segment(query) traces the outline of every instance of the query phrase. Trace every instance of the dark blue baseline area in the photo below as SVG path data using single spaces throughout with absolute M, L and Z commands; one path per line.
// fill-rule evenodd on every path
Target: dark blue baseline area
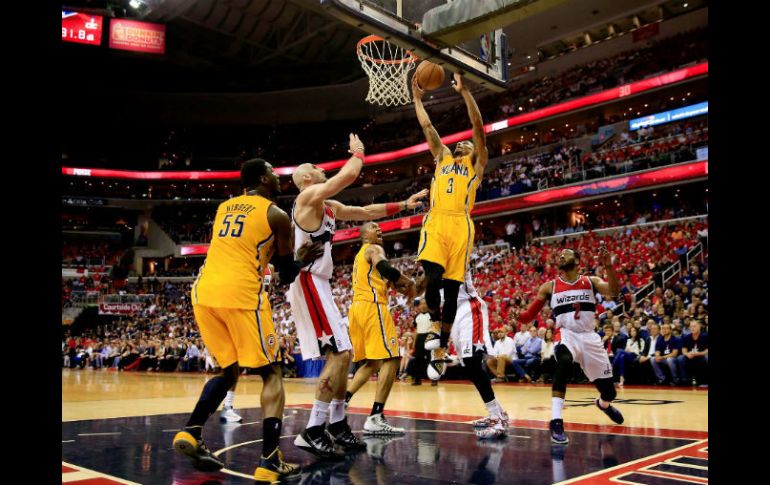
M 469 424 L 396 417 L 388 417 L 390 423 L 408 429 L 405 436 L 391 439 L 365 438 L 368 451 L 349 456 L 345 462 L 324 463 L 293 445 L 294 436 L 304 428 L 309 411 L 302 409 L 286 409 L 281 444 L 285 460 L 303 465 L 303 474 L 287 483 L 312 484 L 368 484 L 372 483 L 439 484 L 449 483 L 472 484 L 515 483 L 525 485 L 542 485 L 583 475 L 687 444 L 692 440 L 579 432 L 569 432 L 570 445 L 552 445 L 548 430 L 512 428 L 504 441 L 479 441 Z M 162 415 L 68 422 L 62 423 L 62 460 L 80 466 L 142 484 L 203 485 L 250 484 L 253 480 L 220 472 L 202 473 L 194 470 L 186 459 L 176 454 L 171 443 L 176 430 L 186 422 L 187 414 Z M 203 438 L 212 452 L 261 438 L 261 409 L 240 409 L 245 424 L 220 424 L 216 413 L 205 428 Z M 261 450 L 261 442 L 240 445 L 222 454 L 228 470 L 252 476 Z M 354 431 L 360 436 L 365 415 L 350 414 L 348 418 Z

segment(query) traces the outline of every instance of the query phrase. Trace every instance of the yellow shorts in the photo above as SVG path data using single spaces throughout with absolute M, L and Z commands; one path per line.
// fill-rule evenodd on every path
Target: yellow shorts
M 441 265 L 444 269 L 444 278 L 461 282 L 465 282 L 465 275 L 473 246 L 475 234 L 475 229 L 472 221 L 468 215 L 450 215 L 431 212 L 427 214 L 424 220 L 419 242 L 417 260 L 425 260 Z
M 204 343 L 221 367 L 225 368 L 236 362 L 242 367 L 257 368 L 274 363 L 279 349 L 277 335 L 274 327 L 270 305 L 263 302 L 261 310 L 209 307 L 201 305 L 193 305 L 194 316 L 197 323 Z
M 387 359 L 401 356 L 394 322 L 386 304 L 357 300 L 353 302 L 349 310 L 349 332 L 353 350 L 353 363 L 366 359 L 373 360 Z

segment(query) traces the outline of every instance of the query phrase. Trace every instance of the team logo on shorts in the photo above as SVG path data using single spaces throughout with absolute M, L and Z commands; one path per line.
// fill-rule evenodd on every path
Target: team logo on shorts
M 395 346 L 396 344 L 396 339 L 392 337 L 391 336 L 390 342 L 392 346 Z
M 268 345 L 269 347 L 273 347 L 275 343 L 275 338 L 272 334 L 268 336 Z

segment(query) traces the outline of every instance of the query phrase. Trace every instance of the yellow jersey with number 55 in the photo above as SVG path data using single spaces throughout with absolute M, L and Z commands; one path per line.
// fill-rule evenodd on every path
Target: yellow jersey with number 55
M 471 156 L 464 156 L 456 159 L 449 154 L 445 154 L 442 160 L 438 162 L 431 184 L 430 196 L 431 200 L 431 212 L 461 215 L 469 214 L 473 209 L 479 180 L 476 175 Z
M 258 195 L 242 195 L 219 204 L 212 230 L 212 238 L 206 259 L 192 288 L 192 304 L 221 308 L 257 309 L 263 296 L 265 272 L 274 251 L 274 237 L 267 216 L 271 201 Z

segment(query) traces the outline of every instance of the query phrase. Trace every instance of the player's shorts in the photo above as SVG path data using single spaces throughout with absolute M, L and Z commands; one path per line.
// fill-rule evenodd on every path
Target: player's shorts
M 349 332 L 353 350 L 353 361 L 357 362 L 365 359 L 376 360 L 393 358 L 401 355 L 394 322 L 386 304 L 358 300 L 352 303 L 348 315 L 350 327 Z
M 211 307 L 200 305 L 193 305 L 194 316 L 204 343 L 221 367 L 225 368 L 236 362 L 242 367 L 257 368 L 276 362 L 279 349 L 277 338 L 269 302 L 262 301 L 260 310 Z
M 444 278 L 461 282 L 465 282 L 465 275 L 473 246 L 475 231 L 473 223 L 469 215 L 465 214 L 453 214 L 441 213 L 433 210 L 424 217 L 418 248 L 417 261 L 428 261 L 438 264 L 444 268 Z
M 320 357 L 328 351 L 335 352 L 350 351 L 352 347 L 347 327 L 333 299 L 330 282 L 310 272 L 302 271 L 290 286 L 287 295 L 298 336 L 303 360 L 312 359 Z
M 610 378 L 613 376 L 612 367 L 606 350 L 602 344 L 602 340 L 598 333 L 592 332 L 585 332 L 578 333 L 562 327 L 560 331 L 561 335 L 561 339 L 560 344 L 565 345 L 572 355 L 574 362 L 579 363 L 587 378 L 592 382 L 597 379 L 604 378 Z
M 457 354 L 461 359 L 473 357 L 474 353 L 479 352 L 489 352 L 493 349 L 489 331 L 489 317 L 486 303 L 481 298 L 472 298 L 468 300 L 462 300 L 458 305 L 457 311 L 450 335 L 454 343 Z

